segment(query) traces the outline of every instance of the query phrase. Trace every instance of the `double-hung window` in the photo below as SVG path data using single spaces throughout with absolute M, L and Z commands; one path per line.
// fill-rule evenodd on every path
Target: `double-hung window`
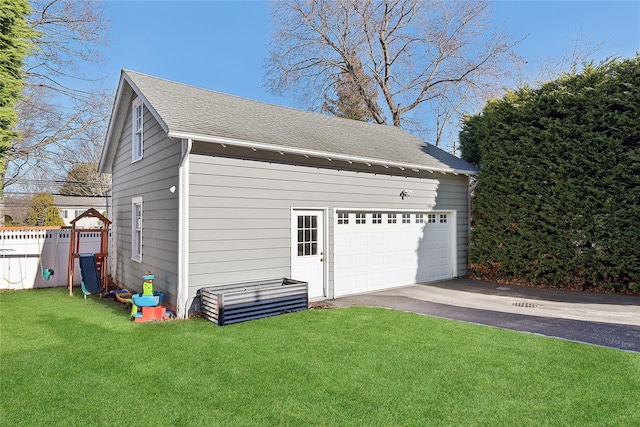
M 131 229 L 132 237 L 132 260 L 142 262 L 142 224 L 143 218 L 142 201 L 142 197 L 137 197 L 132 199 L 132 231 Z
M 143 158 L 143 151 L 144 133 L 143 129 L 144 117 L 144 107 L 141 98 L 136 98 L 132 104 L 132 163 Z

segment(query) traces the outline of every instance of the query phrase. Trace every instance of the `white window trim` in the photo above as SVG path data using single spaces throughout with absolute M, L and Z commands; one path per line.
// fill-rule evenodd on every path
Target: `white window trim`
M 132 253 L 131 258 L 134 261 L 142 263 L 142 255 L 143 225 L 143 206 L 142 197 L 133 197 L 132 200 L 132 206 L 131 211 L 132 215 L 131 234 Z M 136 223 L 136 207 L 139 206 L 140 218 L 139 231 Z M 135 236 L 139 232 L 139 237 L 138 246 L 136 249 L 136 240 Z
M 132 103 L 132 126 L 131 124 L 132 132 L 132 163 L 139 161 L 143 158 L 144 144 L 144 105 L 141 98 L 136 98 Z M 138 118 L 135 114 L 139 106 L 141 110 L 141 115 L 138 128 Z M 136 137 L 138 133 L 140 136 L 139 144 L 135 141 L 137 141 Z M 137 148 L 138 144 L 139 146 L 138 150 Z

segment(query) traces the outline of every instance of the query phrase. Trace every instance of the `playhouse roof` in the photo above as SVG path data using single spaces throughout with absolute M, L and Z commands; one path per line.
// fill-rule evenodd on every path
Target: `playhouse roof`
M 84 212 L 80 215 L 74 219 L 70 221 L 71 225 L 75 228 L 75 223 L 84 218 L 91 217 L 96 218 L 103 222 L 104 228 L 108 228 L 112 222 L 93 208 L 90 208 Z

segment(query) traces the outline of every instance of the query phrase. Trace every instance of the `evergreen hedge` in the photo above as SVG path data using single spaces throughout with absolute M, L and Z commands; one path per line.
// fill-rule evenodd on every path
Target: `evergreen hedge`
M 35 31 L 28 26 L 27 17 L 31 10 L 27 0 L 0 0 L 0 177 L 4 178 L 5 168 L 5 156 L 10 147 L 12 142 L 19 134 L 13 129 L 19 119 L 15 104 L 19 101 L 21 92 L 24 86 L 23 63 L 25 57 L 29 52 L 32 46 L 32 40 L 36 35 Z M 4 190 L 4 186 L 0 186 L 0 192 Z
M 558 287 L 640 291 L 640 55 L 630 59 L 608 61 L 596 66 L 588 66 L 579 74 L 565 76 L 535 89 L 524 88 L 506 94 L 502 99 L 490 101 L 479 115 L 467 117 L 460 135 L 462 158 L 481 166 L 472 200 L 472 243 L 470 248 L 471 274 L 481 278 Z

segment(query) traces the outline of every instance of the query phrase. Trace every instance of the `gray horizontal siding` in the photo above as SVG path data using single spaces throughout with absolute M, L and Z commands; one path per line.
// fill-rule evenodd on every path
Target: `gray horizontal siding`
M 288 256 L 290 252 L 288 245 L 284 245 L 280 247 L 268 248 L 260 248 L 239 250 L 231 250 L 212 252 L 208 251 L 196 252 L 192 251 L 190 260 L 195 265 L 211 263 L 234 262 L 242 262 L 247 259 L 256 260 L 277 260 Z M 265 249 L 269 251 L 269 255 L 265 255 Z
M 144 126 L 144 151 L 142 160 L 131 164 L 131 99 L 124 101 L 128 106 L 127 114 L 115 153 L 112 171 L 112 186 L 116 253 L 113 255 L 112 272 L 113 277 L 131 290 L 140 290 L 142 286 L 142 276 L 147 270 L 155 274 L 154 288 L 165 293 L 168 305 L 175 307 L 178 278 L 177 249 L 178 241 L 178 194 L 169 192 L 170 187 L 178 184 L 178 168 L 181 152 L 180 142 L 168 140 L 162 129 L 145 107 Z M 131 199 L 139 196 L 143 198 L 143 256 L 142 263 L 131 260 Z
M 243 273 L 248 271 L 275 270 L 279 270 L 286 269 L 282 272 L 270 278 L 287 277 L 289 274 L 289 260 L 283 256 L 277 257 L 278 254 L 272 254 L 270 250 L 270 255 L 263 254 L 258 258 L 221 262 L 217 262 L 213 260 L 197 263 L 192 261 L 190 273 L 195 276 L 204 275 L 213 275 L 214 277 L 221 272 L 228 272 Z M 239 280 L 246 280 L 234 277 L 232 281 L 234 283 Z
M 256 233 L 254 232 L 250 233 L 246 232 L 239 233 L 237 228 L 231 229 L 222 229 L 212 224 L 211 229 L 195 230 L 190 231 L 190 252 L 199 246 L 194 242 L 206 242 L 210 251 L 211 249 L 210 242 L 224 242 L 225 245 L 229 240 L 250 241 L 254 241 L 258 240 L 263 241 L 266 239 L 274 239 L 291 238 L 288 236 L 283 236 L 280 230 L 272 229 L 264 229 L 260 230 L 259 239 L 256 239 Z
M 467 268 L 467 177 L 424 172 L 424 178 L 397 176 L 267 162 L 239 158 L 192 154 L 190 158 L 190 297 L 194 297 L 198 289 L 207 286 L 253 280 L 264 280 L 290 276 L 290 224 L 291 208 L 328 208 L 327 225 L 330 237 L 327 243 L 329 254 L 329 285 L 332 289 L 333 255 L 333 209 L 354 208 L 376 210 L 457 210 L 458 256 L 458 272 L 464 274 Z M 403 189 L 412 190 L 412 196 L 403 200 L 398 196 Z
M 412 178 L 362 173 L 350 173 L 349 182 L 345 182 L 343 171 L 296 166 L 292 166 L 288 169 L 277 166 L 288 166 L 262 162 L 254 162 L 251 166 L 247 165 L 251 170 L 250 175 L 238 175 L 244 173 L 244 168 L 224 166 L 216 166 L 215 170 L 205 171 L 199 176 L 193 176 L 191 184 L 195 186 L 191 195 L 198 195 L 198 185 L 206 185 L 211 177 L 225 176 L 229 179 L 218 183 L 221 191 L 229 190 L 234 193 L 236 188 L 242 188 L 246 191 L 255 192 L 257 198 L 269 198 L 269 194 L 258 194 L 260 190 L 276 188 L 286 197 L 288 195 L 295 199 L 299 199 L 299 183 L 307 181 L 311 172 L 314 178 L 314 193 L 321 195 L 335 194 L 339 199 L 340 195 L 354 196 L 352 180 L 362 189 L 362 194 L 367 195 L 371 193 L 397 195 L 398 185 L 416 182 Z M 429 194 L 440 184 L 434 179 L 423 180 L 415 191 Z M 273 175 L 274 168 L 278 171 L 278 176 Z M 238 193 L 236 197 L 243 197 Z M 200 194 L 207 196 L 206 192 Z

